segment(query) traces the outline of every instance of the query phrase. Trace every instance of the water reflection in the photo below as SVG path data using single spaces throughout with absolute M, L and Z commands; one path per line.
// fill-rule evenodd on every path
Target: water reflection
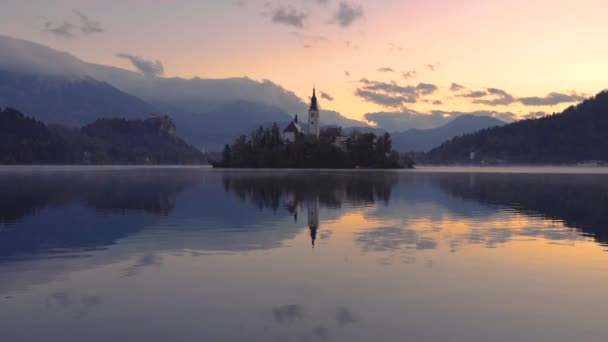
M 560 243 L 591 237 L 603 244 L 608 243 L 608 217 L 604 210 L 608 204 L 608 180 L 606 175 L 520 175 L 482 174 L 315 173 L 279 173 L 270 175 L 244 173 L 208 174 L 196 172 L 154 171 L 131 172 L 90 172 L 1 174 L 0 184 L 4 191 L 0 199 L 0 257 L 45 253 L 50 256 L 52 251 L 77 251 L 84 254 L 112 245 L 147 228 L 166 225 L 176 233 L 187 231 L 217 232 L 216 250 L 228 250 L 275 247 L 295 236 L 302 225 L 297 218 L 304 216 L 313 248 L 319 235 L 326 240 L 333 234 L 332 230 L 322 230 L 323 221 L 332 222 L 345 214 L 366 211 L 362 219 L 371 221 L 374 229 L 359 230 L 353 237 L 365 252 L 383 252 L 402 249 L 428 250 L 437 248 L 440 243 L 437 236 L 449 215 L 451 224 L 460 219 L 467 221 L 469 230 L 457 232 L 446 241 L 453 251 L 466 244 L 482 244 L 490 248 L 521 238 L 541 238 Z M 548 220 L 540 224 L 526 224 L 505 216 L 505 208 L 519 214 L 522 220 L 539 216 Z M 211 249 L 202 238 L 199 246 L 190 246 L 192 250 Z M 243 245 L 235 242 L 246 238 L 263 240 Z M 142 257 L 142 266 L 155 257 L 149 253 Z M 287 226 L 268 234 L 269 226 Z M 234 239 L 223 233 L 228 230 L 240 237 Z M 179 195 L 184 198 L 179 209 L 177 202 Z M 217 191 L 218 182 L 225 192 Z M 236 204 L 233 199 L 240 201 L 246 206 Z
M 471 174 L 469 175 L 454 175 L 437 177 L 436 183 L 444 191 L 460 198 L 476 201 L 483 204 L 505 206 L 523 214 L 541 215 L 545 218 L 564 223 L 566 226 L 579 229 L 583 235 L 592 237 L 602 244 L 608 243 L 608 215 L 605 210 L 608 206 L 608 175 L 568 175 L 516 174 L 507 176 L 498 174 Z M 528 236 L 535 236 L 541 234 L 550 239 L 557 240 L 569 239 L 562 231 L 553 229 L 540 231 L 528 227 L 522 234 Z M 502 236 L 501 240 L 507 240 L 509 236 Z
M 353 312 L 350 308 L 342 306 L 329 309 L 320 314 L 314 310 L 299 304 L 291 304 L 287 305 L 282 305 L 272 308 L 272 315 L 276 323 L 281 326 L 292 329 L 281 338 L 289 341 L 291 336 L 298 336 L 307 340 L 311 339 L 326 340 L 331 340 L 333 336 L 340 336 L 343 330 L 360 323 L 362 319 L 360 314 Z
M 268 176 L 264 175 L 225 174 L 222 180 L 225 190 L 238 196 L 241 200 L 249 202 L 260 209 L 272 209 L 275 213 L 280 208 L 285 208 L 293 217 L 297 224 L 299 210 L 305 210 L 312 245 L 314 248 L 319 228 L 319 211 L 321 206 L 333 209 L 341 208 L 346 201 L 352 206 L 372 205 L 378 201 L 389 204 L 392 188 L 398 181 L 398 175 L 391 173 L 335 174 L 293 173 Z M 327 238 L 331 232 L 326 232 L 323 237 Z
M 116 243 L 119 239 L 140 231 L 151 219 L 137 214 L 142 213 L 155 216 L 168 216 L 175 207 L 177 194 L 192 186 L 198 179 L 193 174 L 184 174 L 177 177 L 173 173 L 155 172 L 124 173 L 118 174 L 106 172 L 69 173 L 44 173 L 4 174 L 0 175 L 0 186 L 3 190 L 0 199 L 0 257 L 71 250 L 85 252 Z
M 608 312 L 601 285 L 608 281 L 608 257 L 602 246 L 608 242 L 608 175 L 456 174 L 401 172 L 224 172 L 193 170 L 135 170 L 131 171 L 93 171 L 0 173 L 0 259 L 0 320 L 6 323 L 0 329 L 0 337 L 16 340 L 78 341 L 83 340 L 118 340 L 127 335 L 139 340 L 319 341 L 414 340 L 442 341 L 459 340 L 477 341 L 498 340 L 570 341 L 586 332 L 594 340 L 604 340 L 601 318 Z M 41 329 L 25 329 L 24 322 L 37 322 Z

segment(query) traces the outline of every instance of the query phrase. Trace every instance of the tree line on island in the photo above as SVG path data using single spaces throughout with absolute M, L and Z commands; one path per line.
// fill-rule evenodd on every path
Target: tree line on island
M 333 127 L 322 130 L 318 138 L 301 133 L 297 134 L 294 141 L 286 141 L 282 139 L 280 129 L 275 122 L 270 128 L 259 127 L 248 135 L 241 135 L 231 144 L 226 144 L 222 154 L 222 161 L 213 163 L 214 167 L 241 168 L 412 168 L 414 164 L 413 160 L 401 157 L 398 152 L 393 149 L 390 134 L 386 133 L 381 136 L 377 136 L 373 133 L 353 133 L 348 136 L 343 136 L 340 128 Z

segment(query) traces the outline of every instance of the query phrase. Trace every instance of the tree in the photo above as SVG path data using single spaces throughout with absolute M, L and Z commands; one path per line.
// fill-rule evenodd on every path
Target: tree
M 230 164 L 231 160 L 231 149 L 229 144 L 226 144 L 224 148 L 222 156 L 223 158 L 223 163 L 226 164 Z

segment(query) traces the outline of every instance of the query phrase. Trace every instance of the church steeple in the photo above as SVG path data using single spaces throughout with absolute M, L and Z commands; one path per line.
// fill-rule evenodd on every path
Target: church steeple
M 311 100 L 310 110 L 313 110 L 318 111 L 318 104 L 316 96 L 316 90 L 313 86 L 313 94 Z
M 318 139 L 320 134 L 319 110 L 318 102 L 316 95 L 316 90 L 313 86 L 313 93 L 312 97 L 309 111 L 308 126 L 308 135 L 314 138 Z

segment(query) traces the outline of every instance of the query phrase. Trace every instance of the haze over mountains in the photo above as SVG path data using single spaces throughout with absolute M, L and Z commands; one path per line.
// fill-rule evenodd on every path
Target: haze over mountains
M 46 123 L 56 123 L 79 127 L 103 117 L 123 117 L 129 119 L 143 119 L 148 114 L 154 112 L 171 115 L 185 140 L 202 149 L 219 151 L 224 144 L 260 125 L 268 125 L 274 122 L 284 124 L 290 121 L 295 114 L 305 115 L 308 105 L 293 93 L 268 80 L 258 81 L 247 78 L 209 79 L 195 78 L 191 79 L 155 77 L 119 68 L 84 62 L 69 54 L 57 51 L 39 44 L 0 35 L 0 105 L 13 107 Z M 412 130 L 397 134 L 395 147 L 401 150 L 427 150 L 458 134 L 466 133 L 501 123 L 482 117 L 472 117 L 456 128 L 452 125 L 439 130 L 420 131 Z M 323 125 L 372 129 L 366 122 L 350 119 L 334 111 L 322 110 L 321 114 Z M 421 120 L 420 127 L 429 128 L 428 120 Z M 392 132 L 396 131 L 390 127 L 377 127 Z M 444 122 L 438 122 L 430 127 L 435 128 Z

